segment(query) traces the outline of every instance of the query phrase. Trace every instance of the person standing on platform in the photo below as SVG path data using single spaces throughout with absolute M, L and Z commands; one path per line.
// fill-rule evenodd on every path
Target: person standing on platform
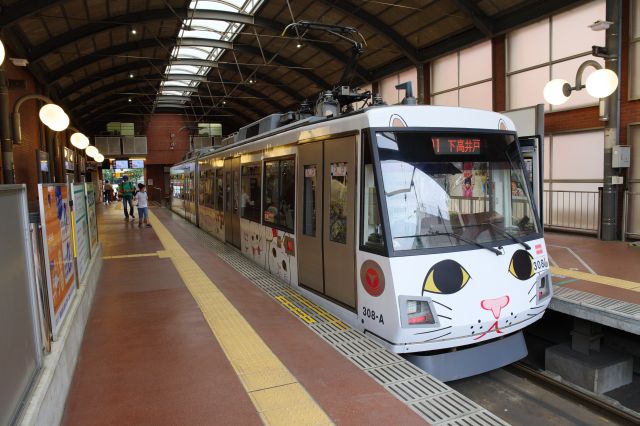
M 138 212 L 139 218 L 139 227 L 142 227 L 143 221 L 146 227 L 151 227 L 148 220 L 148 195 L 146 191 L 146 188 L 144 184 L 139 184 L 139 190 L 135 196 L 137 203 Z
M 135 220 L 133 204 L 133 197 L 135 192 L 135 188 L 134 184 L 128 181 L 128 176 L 125 175 L 123 178 L 123 182 L 120 188 L 120 193 L 122 200 L 125 220 L 129 220 L 129 213 L 131 216 L 131 220 Z M 127 203 L 130 209 L 130 214 L 127 210 Z

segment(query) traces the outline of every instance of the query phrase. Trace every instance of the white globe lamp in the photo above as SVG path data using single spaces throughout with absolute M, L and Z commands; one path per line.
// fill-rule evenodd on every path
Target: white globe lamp
M 55 104 L 50 103 L 45 105 L 40 109 L 39 114 L 40 120 L 47 126 L 52 130 L 57 131 L 64 131 L 68 127 L 70 122 L 69 118 L 62 108 Z
M 79 149 L 83 149 L 79 147 L 82 143 L 85 136 L 81 133 L 80 132 L 76 132 L 71 135 L 70 140 L 71 144 L 75 147 Z
M 550 81 L 545 85 L 544 89 L 543 94 L 545 101 L 552 105 L 560 105 L 566 102 L 569 98 L 568 94 L 565 94 L 565 85 L 570 87 L 569 82 L 563 79 L 555 79 Z
M 78 143 L 77 148 L 83 150 L 81 149 L 86 149 L 90 144 L 90 142 L 88 138 L 83 134 L 81 134 L 81 137 Z
M 94 160 L 101 163 L 103 162 L 105 158 L 102 154 L 98 153 L 95 157 L 94 155 Z
M 0 43 L 0 65 L 2 65 L 5 58 L 5 49 L 3 44 L 1 40 Z
M 614 71 L 607 69 L 598 69 L 589 75 L 586 81 L 586 91 L 592 96 L 596 98 L 604 98 L 612 94 L 616 89 L 618 85 L 618 77 Z
M 85 149 L 86 155 L 87 155 L 95 159 L 95 157 L 99 154 L 99 150 L 94 146 L 90 145 Z

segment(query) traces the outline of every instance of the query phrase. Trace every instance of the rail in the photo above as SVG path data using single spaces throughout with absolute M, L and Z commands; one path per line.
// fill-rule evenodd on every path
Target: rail
M 544 191 L 544 226 L 549 229 L 566 230 L 593 234 L 597 234 L 599 229 L 600 201 L 600 197 L 597 191 L 546 190 L 545 190 Z
M 625 191 L 624 195 L 623 204 L 622 233 L 622 241 L 625 241 L 630 238 L 633 239 L 640 239 L 640 192 L 635 192 Z

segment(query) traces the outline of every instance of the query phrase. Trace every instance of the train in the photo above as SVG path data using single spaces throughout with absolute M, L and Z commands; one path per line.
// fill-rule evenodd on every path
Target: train
M 551 277 L 542 226 L 523 162 L 515 126 L 507 116 L 495 112 L 451 107 L 402 104 L 393 106 L 372 105 L 345 114 L 323 111 L 315 115 L 275 114 L 244 127 L 225 145 L 191 152 L 185 160 L 171 167 L 171 209 L 208 233 L 236 249 L 294 289 L 392 352 L 399 353 L 442 380 L 452 380 L 498 368 L 527 355 L 522 329 L 542 318 L 552 296 Z

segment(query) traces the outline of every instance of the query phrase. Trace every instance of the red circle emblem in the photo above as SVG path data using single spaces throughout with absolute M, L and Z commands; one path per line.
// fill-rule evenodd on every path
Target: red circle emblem
M 360 277 L 362 285 L 369 295 L 376 297 L 379 296 L 384 292 L 385 285 L 384 274 L 379 265 L 375 262 L 371 260 L 367 260 L 362 265 L 360 269 Z

